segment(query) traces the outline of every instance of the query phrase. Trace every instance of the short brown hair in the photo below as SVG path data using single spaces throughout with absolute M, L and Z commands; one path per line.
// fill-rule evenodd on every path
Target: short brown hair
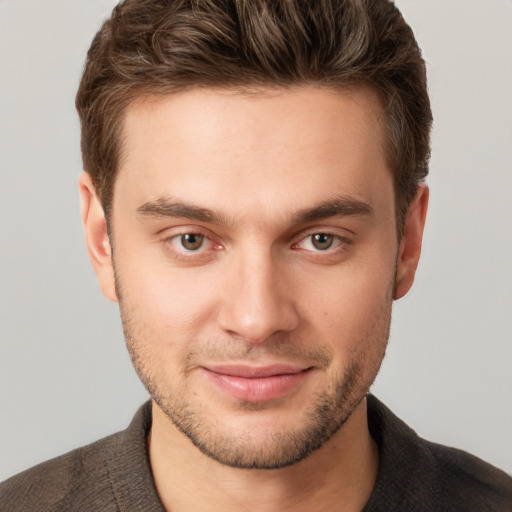
M 116 6 L 95 37 L 89 50 L 76 101 L 81 122 L 83 167 L 91 175 L 108 219 L 121 150 L 121 135 L 123 116 L 127 105 L 136 98 L 144 95 L 167 94 L 194 87 L 248 88 L 256 86 L 287 88 L 294 85 L 313 84 L 334 89 L 357 85 L 369 85 L 379 93 L 384 108 L 389 162 L 394 173 L 398 232 L 400 236 L 406 212 L 419 184 L 427 176 L 430 147 L 431 110 L 427 91 L 425 65 L 412 31 L 391 0 L 125 0 Z

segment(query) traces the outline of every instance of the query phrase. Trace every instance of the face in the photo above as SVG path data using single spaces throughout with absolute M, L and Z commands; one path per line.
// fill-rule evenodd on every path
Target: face
M 380 105 L 372 91 L 361 89 L 342 93 L 305 87 L 283 91 L 262 91 L 245 94 L 216 90 L 191 91 L 135 103 L 128 109 L 124 127 L 124 150 L 115 188 L 112 219 L 113 254 L 103 239 L 105 230 L 98 221 L 90 252 L 98 251 L 95 264 L 105 295 L 119 301 L 127 345 L 137 371 L 159 409 L 203 452 L 221 463 L 237 467 L 274 468 L 298 462 L 336 433 L 365 396 L 377 373 L 387 344 L 394 289 L 403 272 L 401 258 L 405 252 L 396 237 L 393 180 L 385 158 Z

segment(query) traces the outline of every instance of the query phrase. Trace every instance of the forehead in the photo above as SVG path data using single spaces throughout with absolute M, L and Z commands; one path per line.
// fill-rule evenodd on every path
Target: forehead
M 237 207 L 239 213 L 254 206 L 263 209 L 299 209 L 312 202 L 325 200 L 328 195 L 348 195 L 365 200 L 376 200 L 390 189 L 391 180 L 385 156 L 383 129 L 383 110 L 377 94 L 370 89 L 362 88 L 339 91 L 313 87 L 298 87 L 284 90 L 263 89 L 242 93 L 229 90 L 209 89 L 192 90 L 161 97 L 144 98 L 130 105 L 127 109 L 123 127 L 123 150 L 114 199 L 121 195 L 140 203 L 163 196 L 172 196 L 209 207 L 215 198 L 231 198 L 220 205 L 227 210 Z

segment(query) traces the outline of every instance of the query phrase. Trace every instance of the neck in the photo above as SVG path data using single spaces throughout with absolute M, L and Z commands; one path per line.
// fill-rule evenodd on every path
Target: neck
M 328 441 L 304 460 L 285 468 L 270 470 L 237 469 L 220 464 L 201 453 L 182 433 L 178 431 L 157 405 L 153 403 L 153 421 L 149 441 L 150 461 L 157 490 L 166 511 L 179 512 L 192 510 L 196 512 L 235 511 L 249 509 L 258 512 L 278 512 L 315 510 L 345 512 L 361 510 L 369 498 L 376 479 L 378 467 L 378 453 L 376 444 L 370 436 L 367 423 L 366 400 L 363 400 L 340 430 Z

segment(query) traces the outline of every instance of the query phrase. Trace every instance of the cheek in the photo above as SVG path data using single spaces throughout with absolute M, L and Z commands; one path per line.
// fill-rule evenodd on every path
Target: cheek
M 311 329 L 307 336 L 322 340 L 332 351 L 337 363 L 334 368 L 342 373 L 349 363 L 356 361 L 363 366 L 374 366 L 382 357 L 388 340 L 392 301 L 392 293 L 394 278 L 394 264 L 391 260 L 384 266 L 382 260 L 369 265 L 341 267 L 319 286 L 315 287 L 316 293 L 311 289 L 304 296 L 310 295 L 305 310 Z
M 151 262 L 150 258 L 146 259 L 147 264 L 142 268 L 134 264 L 134 258 L 121 258 L 116 268 L 116 274 L 124 316 L 128 319 L 133 329 L 137 331 L 139 338 L 150 340 L 154 348 L 174 349 L 184 344 L 190 344 L 199 337 L 201 331 L 209 322 L 215 309 L 215 301 L 213 295 L 215 288 L 208 280 L 193 269 L 178 271 L 162 266 L 161 262 Z

